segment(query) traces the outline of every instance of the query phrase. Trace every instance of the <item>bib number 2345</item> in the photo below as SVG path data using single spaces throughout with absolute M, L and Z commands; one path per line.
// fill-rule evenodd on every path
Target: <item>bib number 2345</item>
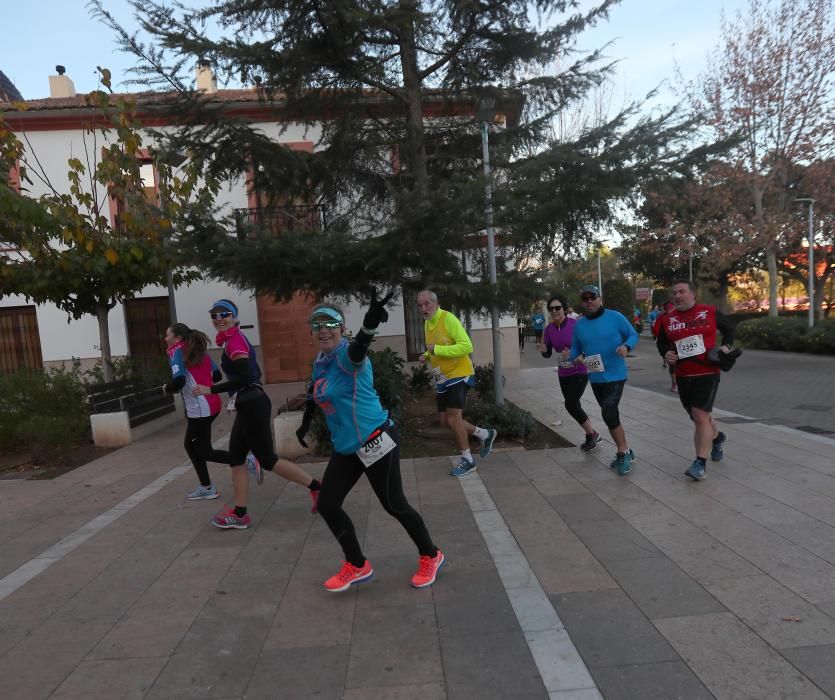
M 369 439 L 356 453 L 363 464 L 366 468 L 372 465 L 395 448 L 397 444 L 389 435 L 386 431 L 376 431 Z

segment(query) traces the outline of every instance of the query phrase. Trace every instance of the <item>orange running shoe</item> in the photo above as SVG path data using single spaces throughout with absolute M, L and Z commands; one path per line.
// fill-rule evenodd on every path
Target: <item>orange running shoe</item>
M 443 553 L 439 549 L 434 557 L 426 556 L 420 556 L 419 561 L 418 570 L 411 579 L 411 585 L 416 588 L 421 588 L 429 586 L 433 584 L 439 571 L 445 560 Z
M 363 567 L 359 568 L 346 561 L 343 562 L 342 569 L 334 576 L 325 581 L 324 586 L 330 592 L 341 592 L 347 590 L 350 586 L 370 581 L 373 577 L 373 570 L 368 560 L 366 560 Z

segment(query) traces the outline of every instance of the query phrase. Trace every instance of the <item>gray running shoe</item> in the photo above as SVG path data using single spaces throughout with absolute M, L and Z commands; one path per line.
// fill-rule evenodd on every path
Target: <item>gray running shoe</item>
M 212 500 L 218 498 L 218 493 L 216 488 L 213 484 L 207 487 L 200 486 L 185 496 L 189 500 Z

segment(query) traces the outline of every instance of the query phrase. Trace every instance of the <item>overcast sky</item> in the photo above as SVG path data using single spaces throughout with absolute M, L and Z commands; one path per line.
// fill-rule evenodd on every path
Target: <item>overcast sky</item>
M 672 77 L 674 61 L 679 61 L 686 78 L 695 77 L 704 66 L 706 57 L 718 41 L 720 14 L 723 8 L 731 14 L 747 4 L 747 0 L 624 0 L 611 11 L 610 21 L 582 34 L 577 47 L 589 50 L 614 41 L 606 52 L 609 57 L 620 61 L 614 81 L 614 91 L 618 99 L 641 97 L 658 84 Z M 108 66 L 114 74 L 114 88 L 120 90 L 119 82 L 133 63 L 133 58 L 116 51 L 113 36 L 104 26 L 90 17 L 85 0 L 0 0 L 0 15 L 3 19 L 4 34 L 0 47 L 0 68 L 15 84 L 26 100 L 48 96 L 48 76 L 53 74 L 56 63 L 64 65 L 78 92 L 88 92 L 96 88 L 96 65 Z M 127 0 L 105 0 L 105 6 L 128 27 L 133 23 Z M 581 0 L 586 6 L 591 0 Z

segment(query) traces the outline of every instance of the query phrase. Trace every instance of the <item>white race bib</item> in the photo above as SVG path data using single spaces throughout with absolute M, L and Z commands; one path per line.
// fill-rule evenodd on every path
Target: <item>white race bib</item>
M 697 335 L 689 336 L 675 342 L 678 358 L 682 359 L 695 356 L 700 355 L 706 352 L 703 335 L 699 334 Z
M 596 373 L 605 372 L 605 368 L 600 354 L 585 356 L 584 363 L 590 373 Z
M 385 431 L 381 431 L 377 434 L 372 436 L 356 453 L 365 467 L 368 468 L 395 448 L 397 444 Z

